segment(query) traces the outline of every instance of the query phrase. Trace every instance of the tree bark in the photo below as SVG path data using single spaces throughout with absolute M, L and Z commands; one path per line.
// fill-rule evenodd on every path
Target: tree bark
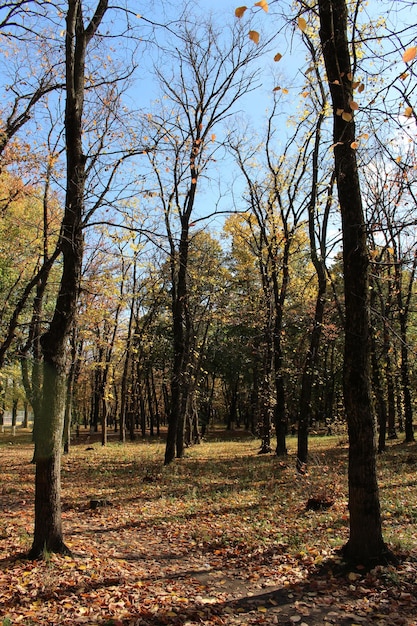
M 356 157 L 353 143 L 355 139 L 355 127 L 351 106 L 353 80 L 347 33 L 347 9 L 345 0 L 319 0 L 320 36 L 333 108 L 335 170 L 342 223 L 345 312 L 344 397 L 349 437 L 349 496 L 350 530 L 349 540 L 342 551 L 346 559 L 358 562 L 379 562 L 387 559 L 388 552 L 382 536 L 380 504 L 376 470 L 376 443 L 370 381 L 370 341 L 368 261 L 365 226 Z

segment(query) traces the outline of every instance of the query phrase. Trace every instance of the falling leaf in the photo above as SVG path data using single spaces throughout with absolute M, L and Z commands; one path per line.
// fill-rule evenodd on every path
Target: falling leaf
M 400 75 L 400 79 L 404 81 L 405 80 L 408 78 L 409 74 L 407 71 L 406 73 L 404 73 Z
M 338 116 L 342 116 L 342 115 L 344 112 L 344 110 L 339 108 L 336 111 L 336 115 Z
M 256 31 L 249 31 L 249 38 L 256 44 L 260 43 L 259 42 L 260 36 L 258 32 Z
M 366 86 L 362 83 L 361 83 L 358 88 L 358 92 L 361 93 L 364 91 L 365 87 Z
M 136 18 L 140 19 L 142 17 L 141 14 L 136 14 Z
M 403 55 L 403 61 L 407 63 L 408 62 L 413 61 L 417 54 L 417 47 L 413 46 L 405 50 L 404 54 Z
M 352 100 L 349 104 L 351 109 L 352 110 L 356 111 L 359 110 L 359 106 L 357 102 L 353 101 Z
M 302 17 L 299 17 L 297 21 L 298 28 L 302 31 L 305 32 L 306 28 L 307 28 L 307 24 L 306 20 Z
M 278 62 L 282 59 L 282 55 L 281 53 L 277 53 L 274 57 L 274 61 L 277 62 Z
M 236 8 L 235 12 L 235 16 L 238 18 L 241 18 L 244 14 L 247 9 L 247 7 L 246 6 L 243 6 Z
M 353 118 L 352 114 L 349 113 L 345 111 L 343 111 L 342 115 L 342 119 L 346 122 L 350 122 Z
M 413 111 L 412 107 L 409 106 L 405 108 L 404 115 L 406 117 L 411 117 L 413 113 Z
M 192 184 L 196 185 L 195 184 L 197 183 L 197 179 L 196 178 L 192 178 Z
M 217 136 L 213 133 L 211 136 L 211 140 L 214 141 L 215 141 L 216 137 Z
M 274 88 L 273 91 L 273 92 L 277 92 L 278 91 L 282 89 L 280 88 L 282 87 L 278 86 Z
M 359 146 L 359 142 L 357 141 L 353 141 L 350 145 L 350 147 L 354 150 L 358 149 Z
M 260 1 L 255 3 L 255 6 L 259 6 L 260 7 L 266 12 L 268 12 L 269 8 L 268 6 L 268 2 L 265 0 L 260 0 Z

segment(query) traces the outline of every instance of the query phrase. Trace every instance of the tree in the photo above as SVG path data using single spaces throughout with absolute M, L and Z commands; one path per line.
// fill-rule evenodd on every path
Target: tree
M 354 80 L 347 30 L 348 11 L 345 0 L 319 0 L 320 37 L 333 109 L 334 155 L 337 187 L 342 221 L 345 317 L 344 398 L 349 437 L 349 496 L 350 530 L 349 539 L 343 550 L 345 558 L 359 562 L 378 562 L 387 558 L 388 552 L 382 536 L 381 514 L 376 469 L 376 446 L 370 380 L 369 267 L 365 225 L 356 155 L 353 88 Z
M 67 345 L 75 315 L 81 274 L 83 251 L 82 221 L 84 212 L 85 172 L 86 161 L 82 143 L 86 50 L 100 25 L 107 8 L 107 0 L 100 0 L 88 25 L 84 26 L 82 0 L 68 0 L 65 47 L 66 87 L 65 130 L 67 163 L 65 208 L 61 228 L 59 246 L 62 256 L 62 274 L 54 313 L 48 329 L 41 338 L 43 361 L 43 384 L 40 411 L 35 417 L 37 424 L 35 432 L 35 460 L 36 466 L 35 489 L 35 522 L 33 544 L 29 554 L 30 558 L 39 558 L 46 552 L 69 553 L 63 539 L 60 494 L 60 471 L 62 440 L 66 393 L 65 377 Z
M 157 114 L 149 115 L 146 135 L 149 139 L 148 154 L 156 186 L 155 195 L 163 207 L 171 276 L 171 299 L 173 351 L 173 367 L 171 379 L 171 402 L 165 458 L 166 464 L 183 455 L 185 411 L 189 403 L 187 395 L 189 391 L 186 374 L 190 361 L 190 333 L 188 273 L 189 250 L 194 211 L 204 175 L 213 161 L 215 152 L 222 146 L 216 140 L 215 129 L 232 114 L 234 106 L 241 97 L 256 87 L 256 70 L 251 64 L 261 52 L 246 40 L 246 35 L 239 26 L 230 30 L 230 42 L 209 21 L 193 24 L 187 15 L 177 31 L 176 40 L 170 49 L 164 51 L 164 67 L 156 69 L 163 95 L 170 105 Z M 172 66 L 167 63 L 170 57 Z

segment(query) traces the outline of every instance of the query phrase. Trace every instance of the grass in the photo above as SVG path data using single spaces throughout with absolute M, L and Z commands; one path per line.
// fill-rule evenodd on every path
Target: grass
M 167 467 L 163 466 L 164 444 L 162 440 L 129 442 L 123 445 L 115 441 L 103 448 L 100 443 L 80 441 L 63 460 L 62 487 L 64 538 L 75 555 L 73 559 L 49 554 L 44 563 L 30 564 L 13 557 L 28 550 L 33 526 L 34 467 L 30 462 L 33 448 L 27 432 L 11 441 L 6 434 L 0 435 L 0 461 L 3 479 L 0 495 L 4 513 L 0 521 L 1 548 L 0 599 L 8 609 L 0 618 L 25 623 L 74 623 L 95 611 L 94 624 L 121 617 L 122 624 L 182 624 L 178 606 L 207 595 L 210 589 L 217 589 L 214 604 L 204 603 L 207 624 L 216 623 L 207 612 L 240 595 L 250 588 L 282 588 L 304 584 L 330 559 L 337 562 L 336 552 L 348 539 L 347 478 L 347 447 L 340 437 L 313 437 L 310 442 L 309 475 L 299 475 L 295 470 L 296 438 L 288 437 L 289 456 L 282 460 L 272 455 L 258 455 L 259 442 L 252 437 L 230 436 L 225 441 L 219 436 L 187 450 L 185 458 Z M 416 542 L 417 496 L 417 444 L 390 443 L 387 452 L 378 458 L 378 467 L 384 537 L 397 552 L 413 563 Z M 378 575 L 378 584 L 404 587 L 404 572 L 388 567 Z M 306 511 L 307 498 L 320 494 L 332 495 L 334 506 L 322 511 Z M 89 501 L 97 497 L 110 505 L 90 510 Z M 332 590 L 331 566 L 327 570 L 327 588 Z M 259 614 L 239 623 L 258 623 Z M 309 596 L 318 604 L 314 587 Z M 20 589 L 19 597 L 12 594 L 15 585 Z M 159 610 L 159 620 L 149 617 Z M 381 601 L 389 596 L 381 590 Z M 387 608 L 379 603 L 376 612 Z

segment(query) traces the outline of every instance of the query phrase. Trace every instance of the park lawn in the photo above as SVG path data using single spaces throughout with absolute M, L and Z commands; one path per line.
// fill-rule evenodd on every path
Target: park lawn
M 400 560 L 398 565 L 379 565 L 370 570 L 346 567 L 337 551 L 348 538 L 347 481 L 347 444 L 342 437 L 311 437 L 310 445 L 311 457 L 308 474 L 302 476 L 295 471 L 296 438 L 288 439 L 289 455 L 284 459 L 258 453 L 260 441 L 240 433 L 228 434 L 226 441 L 220 431 L 208 440 L 187 450 L 185 459 L 163 467 L 163 441 L 111 442 L 105 448 L 85 436 L 72 446 L 70 455 L 63 458 L 62 493 L 64 536 L 73 554 L 72 558 L 46 554 L 44 561 L 32 562 L 23 558 L 30 547 L 33 522 L 34 465 L 30 464 L 33 450 L 28 434 L 14 438 L 0 434 L 0 626 L 19 624 L 107 624 L 155 626 L 170 625 L 302 624 L 307 625 L 398 624 L 417 625 L 417 486 L 417 445 L 393 442 L 378 461 L 385 538 Z M 306 510 L 310 497 L 331 507 L 317 510 Z

